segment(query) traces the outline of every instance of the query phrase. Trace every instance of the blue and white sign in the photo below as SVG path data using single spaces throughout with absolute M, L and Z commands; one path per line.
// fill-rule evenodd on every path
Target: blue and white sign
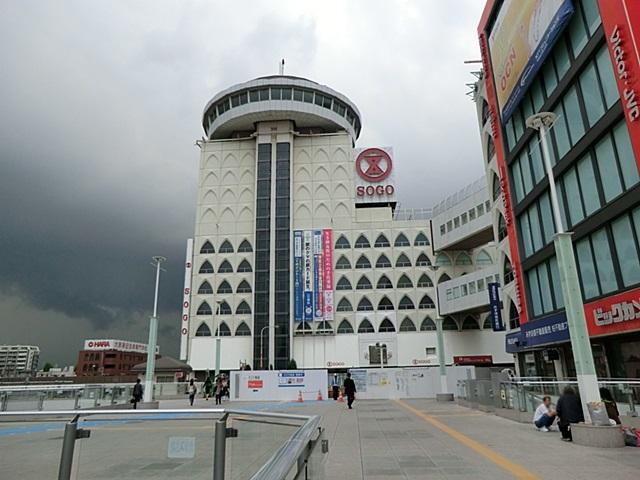
M 302 321 L 304 317 L 303 312 L 303 263 L 303 234 L 301 230 L 296 230 L 294 233 L 294 317 L 295 321 Z
M 313 241 L 312 231 L 303 231 L 303 278 L 304 300 L 304 320 L 309 321 L 313 320 Z
M 313 279 L 314 301 L 314 320 L 319 321 L 323 320 L 323 309 L 322 305 L 323 299 L 322 276 L 321 268 L 322 268 L 322 230 L 315 230 L 313 233 Z
M 305 371 L 282 371 L 278 373 L 278 387 L 304 387 L 305 379 Z
M 492 282 L 487 284 L 489 295 L 489 301 L 490 311 L 492 322 L 492 327 L 493 331 L 505 331 L 505 326 L 501 314 L 500 284 L 496 282 Z
M 567 342 L 570 339 L 566 313 L 562 312 L 554 315 L 522 324 L 520 332 L 511 333 L 506 336 L 506 352 L 513 353 L 544 345 Z

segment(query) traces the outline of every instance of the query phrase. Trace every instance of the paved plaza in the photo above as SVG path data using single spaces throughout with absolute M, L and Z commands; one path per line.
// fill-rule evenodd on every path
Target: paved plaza
M 562 442 L 558 432 L 542 433 L 529 426 L 453 404 L 414 400 L 379 400 L 357 401 L 352 411 L 345 404 L 331 401 L 296 403 L 225 404 L 224 407 L 321 415 L 330 446 L 325 465 L 326 478 L 359 479 L 549 479 L 637 479 L 640 471 L 640 449 L 628 448 L 609 450 L 596 449 Z M 98 478 L 210 478 L 212 444 L 210 423 L 189 418 L 172 419 L 159 423 L 129 422 L 107 425 L 91 424 L 92 437 L 79 448 L 80 466 L 77 479 Z M 61 423 L 51 422 L 44 429 L 25 423 L 0 423 L 0 460 L 3 478 L 55 478 L 61 438 Z M 236 479 L 248 478 L 258 465 L 264 462 L 292 431 L 292 427 L 235 421 L 233 425 L 239 429 L 239 438 L 231 440 L 228 456 L 229 477 Z M 188 462 L 167 458 L 167 441 L 169 436 L 196 436 L 197 458 Z M 187 401 L 162 401 L 161 408 L 187 408 Z M 199 398 L 195 407 L 214 406 Z

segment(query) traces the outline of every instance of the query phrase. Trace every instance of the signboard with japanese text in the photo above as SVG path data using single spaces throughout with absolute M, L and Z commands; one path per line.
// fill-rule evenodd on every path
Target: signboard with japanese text
M 586 304 L 585 307 L 585 315 L 590 336 L 596 336 L 635 330 L 640 330 L 640 288 L 632 290 L 600 300 Z

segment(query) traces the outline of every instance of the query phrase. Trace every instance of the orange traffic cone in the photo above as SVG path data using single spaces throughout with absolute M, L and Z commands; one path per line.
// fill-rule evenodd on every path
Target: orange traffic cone
M 323 401 L 323 397 L 320 389 L 319 388 L 316 400 L 319 401 Z
M 298 394 L 297 402 L 302 403 L 304 402 L 303 396 L 301 391 L 299 391 Z
M 339 402 L 343 402 L 345 401 L 343 396 L 343 392 L 341 388 L 339 391 L 339 396 L 337 400 Z

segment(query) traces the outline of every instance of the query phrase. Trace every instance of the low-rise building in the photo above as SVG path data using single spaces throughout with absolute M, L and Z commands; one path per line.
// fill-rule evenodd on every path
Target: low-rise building
M 122 340 L 108 339 L 91 339 L 84 342 L 84 348 L 79 351 L 76 372 L 77 376 L 82 377 L 109 376 L 116 376 L 131 375 L 131 371 L 134 366 L 147 360 L 147 344 Z M 157 355 L 159 352 L 159 346 L 156 350 Z

